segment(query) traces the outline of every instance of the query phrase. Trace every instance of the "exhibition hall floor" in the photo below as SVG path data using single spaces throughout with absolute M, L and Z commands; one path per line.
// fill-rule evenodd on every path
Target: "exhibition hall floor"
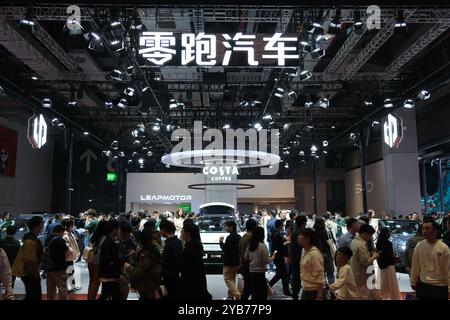
M 207 274 L 208 290 L 212 295 L 214 300 L 222 300 L 226 298 L 227 294 L 227 290 L 222 275 L 218 274 Z M 76 279 L 81 281 L 81 290 L 80 290 L 70 296 L 72 300 L 87 300 L 87 292 L 89 280 L 87 267 L 85 263 L 80 262 L 76 264 L 77 271 L 81 275 Z M 410 288 L 409 279 L 409 275 L 402 273 L 397 273 L 398 284 L 403 297 L 405 298 L 406 293 L 414 291 Z M 280 280 L 274 287 L 275 294 L 270 299 L 277 300 L 291 300 L 291 298 L 282 295 L 282 285 Z M 24 295 L 25 291 L 23 283 L 20 279 L 16 279 L 15 288 L 16 299 L 22 299 Z M 128 300 L 138 300 L 137 294 L 131 291 L 128 297 Z M 45 278 L 41 281 L 44 297 L 46 300 L 46 287 Z M 275 273 L 266 273 L 266 279 L 271 279 Z M 80 286 L 78 282 L 76 286 Z

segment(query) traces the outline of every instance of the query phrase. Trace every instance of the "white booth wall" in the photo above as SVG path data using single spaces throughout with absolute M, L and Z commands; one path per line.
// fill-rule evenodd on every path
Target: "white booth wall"
M 200 205 L 208 201 L 205 190 L 199 190 L 189 189 L 188 186 L 192 184 L 201 184 L 205 183 L 205 176 L 200 173 L 127 173 L 126 203 L 126 211 L 135 210 L 135 208 L 146 207 L 153 204 L 159 208 L 162 204 L 172 209 L 174 204 L 190 203 L 193 211 L 198 212 Z M 237 183 L 253 184 L 256 188 L 239 190 L 237 192 L 237 203 L 239 203 L 239 198 L 252 199 L 256 201 L 267 201 L 279 199 L 294 199 L 294 181 L 291 179 L 253 179 L 255 180 L 238 179 Z M 157 196 L 172 196 L 172 199 L 177 196 L 191 197 L 193 199 L 188 201 L 180 200 L 156 200 Z

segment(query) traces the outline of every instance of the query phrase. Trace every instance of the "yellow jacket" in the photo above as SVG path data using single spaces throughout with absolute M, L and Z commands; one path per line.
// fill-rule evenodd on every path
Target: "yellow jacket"
M 35 240 L 29 239 L 24 240 L 12 267 L 12 275 L 18 277 L 28 276 L 32 276 L 39 277 L 40 268 L 42 260 L 42 248 L 38 239 Z

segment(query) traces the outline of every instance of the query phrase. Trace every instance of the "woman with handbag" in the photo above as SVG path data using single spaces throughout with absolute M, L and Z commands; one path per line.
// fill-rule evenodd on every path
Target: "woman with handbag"
M 252 300 L 267 300 L 268 296 L 272 291 L 265 277 L 265 273 L 267 269 L 267 264 L 274 260 L 277 252 L 275 250 L 272 257 L 269 256 L 269 252 L 267 247 L 264 243 L 265 236 L 263 227 L 257 227 L 253 230 L 249 245 L 245 252 L 243 260 L 249 267 L 249 275 L 250 289 Z
M 139 246 L 136 255 L 137 260 L 136 264 L 132 265 L 128 263 L 124 263 L 124 268 L 125 274 L 129 280 L 131 287 L 137 290 L 141 300 L 147 300 L 160 299 L 161 297 L 160 287 L 161 283 L 161 249 L 154 235 L 157 231 L 151 228 L 144 228 L 144 229 L 139 236 Z
M 381 291 L 381 299 L 386 300 L 401 300 L 400 292 L 396 275 L 395 264 L 397 257 L 395 256 L 392 243 L 389 239 L 390 235 L 390 230 L 385 227 L 380 230 L 376 246 L 379 253 L 379 257 L 377 260 L 378 265 L 380 269 Z

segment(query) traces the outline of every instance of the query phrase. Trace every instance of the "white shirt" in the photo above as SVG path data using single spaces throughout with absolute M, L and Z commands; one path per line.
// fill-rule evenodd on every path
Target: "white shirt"
M 417 244 L 414 250 L 413 257 L 410 282 L 411 280 L 411 286 L 415 286 L 419 280 L 420 281 L 430 285 L 439 286 L 447 286 L 450 293 L 450 250 L 446 244 L 442 240 L 438 240 L 434 243 L 430 243 L 426 240 L 423 240 Z

